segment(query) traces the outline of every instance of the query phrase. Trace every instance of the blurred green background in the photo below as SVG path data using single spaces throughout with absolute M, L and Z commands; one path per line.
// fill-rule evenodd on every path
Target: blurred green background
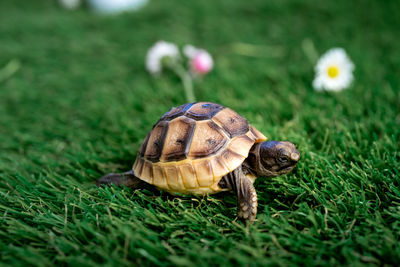
M 81 266 L 116 265 L 204 266 L 213 265 L 257 266 L 318 265 L 396 265 L 400 260 L 400 152 L 400 96 L 399 1 L 317 1 L 305 0 L 203 1 L 151 0 L 141 11 L 114 16 L 99 16 L 84 8 L 73 11 L 64 10 L 54 1 L 16 1 L 0 1 L 0 69 L 12 60 L 19 68 L 14 74 L 0 81 L 0 265 L 77 265 Z M 183 45 L 188 43 L 207 49 L 214 57 L 215 69 L 195 85 L 197 100 L 217 102 L 236 110 L 272 140 L 290 140 L 298 146 L 302 159 L 296 170 L 288 175 L 270 179 L 258 179 L 256 183 L 259 199 L 258 219 L 251 227 L 235 221 L 236 200 L 233 194 L 227 193 L 204 197 L 174 197 L 162 192 L 112 187 L 98 190 L 92 182 L 105 173 L 125 171 L 131 167 L 142 139 L 162 114 L 186 101 L 180 81 L 171 72 L 154 79 L 145 71 L 144 62 L 147 49 L 160 39 Z M 349 89 L 338 93 L 316 93 L 312 87 L 315 63 L 307 57 L 307 44 L 313 44 L 320 55 L 332 47 L 343 47 L 356 66 L 354 82 Z M 257 53 L 250 56 L 240 55 L 236 43 L 257 44 Z

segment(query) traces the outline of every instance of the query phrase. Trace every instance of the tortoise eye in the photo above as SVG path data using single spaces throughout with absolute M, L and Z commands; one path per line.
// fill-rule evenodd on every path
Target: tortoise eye
M 282 163 L 286 163 L 288 161 L 288 157 L 286 156 L 280 156 L 278 159 L 278 161 Z

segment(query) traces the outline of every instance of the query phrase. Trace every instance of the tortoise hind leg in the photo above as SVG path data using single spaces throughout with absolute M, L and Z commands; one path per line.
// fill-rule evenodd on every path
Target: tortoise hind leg
M 101 178 L 96 181 L 96 184 L 98 187 L 103 186 L 111 186 L 111 184 L 113 184 L 117 186 L 122 186 L 122 185 L 133 188 L 139 188 L 143 187 L 146 183 L 134 175 L 132 170 L 124 173 L 115 174 L 117 173 L 111 173 L 101 177 Z

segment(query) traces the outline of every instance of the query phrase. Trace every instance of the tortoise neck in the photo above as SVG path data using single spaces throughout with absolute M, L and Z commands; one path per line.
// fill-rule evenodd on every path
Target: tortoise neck
M 246 174 L 251 174 L 257 176 L 257 170 L 259 165 L 260 145 L 263 143 L 255 143 L 251 148 L 249 152 L 248 156 L 242 165 L 243 172 Z

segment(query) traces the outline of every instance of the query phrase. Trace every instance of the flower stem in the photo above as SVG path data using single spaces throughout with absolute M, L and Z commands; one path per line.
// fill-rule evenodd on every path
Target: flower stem
M 1 69 L 0 70 L 0 82 L 1 82 L 7 79 L 17 72 L 21 66 L 20 62 L 16 59 L 13 59 L 5 66 Z
M 319 57 L 316 49 L 312 40 L 307 38 L 305 39 L 304 39 L 301 45 L 302 45 L 302 48 L 311 65 L 315 65 L 317 62 Z
M 186 97 L 186 100 L 189 102 L 194 102 L 196 101 L 193 88 L 193 84 L 192 79 L 188 72 L 183 68 L 181 64 L 174 64 L 171 68 L 175 73 L 181 80 L 183 85 Z

